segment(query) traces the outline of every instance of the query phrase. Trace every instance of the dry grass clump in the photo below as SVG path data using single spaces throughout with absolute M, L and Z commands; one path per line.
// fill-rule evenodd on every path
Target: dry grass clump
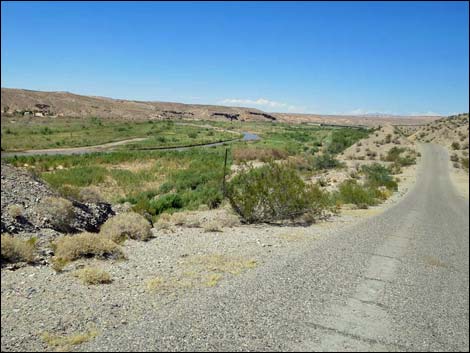
M 214 274 L 210 274 L 207 279 L 205 283 L 204 283 L 206 287 L 215 287 L 223 277 L 221 274 L 217 274 L 218 273 Z
M 203 229 L 207 232 L 222 232 L 222 224 L 217 220 L 213 220 L 208 222 L 203 225 Z
M 78 198 L 83 202 L 91 203 L 95 203 L 102 202 L 103 200 L 102 196 L 100 195 L 99 190 L 97 187 L 89 186 L 91 187 L 85 187 L 81 188 L 78 194 Z
M 107 238 L 108 238 L 117 243 L 121 243 L 127 239 L 132 239 L 145 241 L 152 237 L 151 229 L 151 225 L 146 218 L 139 214 L 132 212 L 128 212 L 117 215 L 107 220 L 101 227 L 100 234 Z
M 202 287 L 214 287 L 223 279 L 223 275 L 219 273 L 213 273 L 207 274 L 201 273 L 197 273 L 193 271 L 188 271 L 179 276 L 169 277 L 160 276 L 152 278 L 146 281 L 146 290 L 153 293 L 157 292 L 160 293 L 167 294 L 188 289 Z
M 151 292 L 167 290 L 173 286 L 169 285 L 165 279 L 161 277 L 156 277 L 146 281 L 146 287 L 147 291 Z
M 192 276 L 174 277 L 164 277 L 160 276 L 158 277 L 152 278 L 146 281 L 146 290 L 149 292 L 161 292 L 168 293 L 188 288 L 195 287 L 197 282 L 196 278 Z
M 246 259 L 237 257 L 233 257 L 219 254 L 210 254 L 208 255 L 195 256 L 187 260 L 190 265 L 197 266 L 201 266 L 204 270 L 216 273 L 228 273 L 233 275 L 237 275 L 248 269 L 256 268 L 257 262 L 252 259 Z
M 257 160 L 265 162 L 272 160 L 278 160 L 287 158 L 288 154 L 284 151 L 278 149 L 270 148 L 235 148 L 232 153 L 233 158 L 236 162 L 240 162 Z
M 172 223 L 171 219 L 172 219 L 171 215 L 167 213 L 162 213 L 159 218 L 155 224 L 155 227 L 159 230 L 167 230 L 171 229 Z
M 28 240 L 19 239 L 8 234 L 1 234 L 1 261 L 4 262 L 16 263 L 17 262 L 33 262 L 35 257 L 35 247 L 36 239 L 32 238 Z
M 111 240 L 100 235 L 86 232 L 80 234 L 71 236 L 65 236 L 58 238 L 54 241 L 53 246 L 55 253 L 55 257 L 56 261 L 72 261 L 81 258 L 91 258 L 91 257 L 107 259 L 109 258 L 116 259 L 124 258 L 124 254 L 117 244 Z
M 74 208 L 72 203 L 68 200 L 62 198 L 52 197 L 47 197 L 42 199 L 38 206 L 39 207 L 38 212 L 41 216 L 46 218 L 54 228 L 60 231 L 68 231 L 70 228 L 70 226 L 74 219 Z
M 183 264 L 187 270 L 178 275 L 168 276 L 163 275 L 148 279 L 145 283 L 147 292 L 157 292 L 167 294 L 187 289 L 202 287 L 214 287 L 224 278 L 224 274 L 238 275 L 247 270 L 258 266 L 255 260 L 216 254 L 207 254 L 209 255 L 194 256 L 187 259 Z
M 20 205 L 14 204 L 7 206 L 7 213 L 11 216 L 9 217 L 15 218 L 15 219 L 23 216 L 23 209 Z
M 111 277 L 109 273 L 101 269 L 94 267 L 85 267 L 85 268 L 78 270 L 74 272 L 74 276 L 78 278 L 85 284 L 93 285 L 98 284 L 102 284 L 111 283 L 112 281 Z
M 186 211 L 188 212 L 178 212 L 172 215 L 171 218 L 171 222 L 176 225 L 179 226 L 183 226 L 191 228 L 196 228 L 200 227 L 201 224 L 200 217 L 196 212 Z
M 48 346 L 57 348 L 57 351 L 66 351 L 70 350 L 72 346 L 78 345 L 83 343 L 89 341 L 97 336 L 98 332 L 95 330 L 91 330 L 83 333 L 75 333 L 68 335 L 61 335 L 53 334 L 48 332 L 44 332 L 41 336 L 41 338 Z
M 222 228 L 229 228 L 240 225 L 240 220 L 238 216 L 234 214 L 230 210 L 226 209 L 222 209 L 221 211 L 217 213 L 216 218 L 208 221 L 203 224 L 203 227 L 206 232 L 222 232 Z
M 62 272 L 65 267 L 67 266 L 70 261 L 70 260 L 65 259 L 53 256 L 50 261 L 52 269 L 57 272 Z

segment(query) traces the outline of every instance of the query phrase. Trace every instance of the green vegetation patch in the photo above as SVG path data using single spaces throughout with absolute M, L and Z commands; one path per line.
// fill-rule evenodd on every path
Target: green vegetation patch
M 142 141 L 120 146 L 121 149 L 152 148 L 182 146 L 196 144 L 210 143 L 234 139 L 242 136 L 192 124 L 175 123 L 170 121 L 127 121 L 111 119 L 107 120 L 94 117 L 88 119 L 72 118 L 15 118 L 14 120 L 6 119 L 2 123 L 2 133 L 1 146 L 4 151 L 14 150 L 43 149 L 91 146 L 129 139 L 138 138 L 147 138 Z

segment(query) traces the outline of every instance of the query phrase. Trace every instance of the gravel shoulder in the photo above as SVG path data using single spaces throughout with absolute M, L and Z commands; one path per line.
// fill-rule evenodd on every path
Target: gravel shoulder
M 453 167 L 451 163 L 449 163 L 450 176 L 453 183 L 459 193 L 467 199 L 469 199 L 469 174 L 463 170 Z

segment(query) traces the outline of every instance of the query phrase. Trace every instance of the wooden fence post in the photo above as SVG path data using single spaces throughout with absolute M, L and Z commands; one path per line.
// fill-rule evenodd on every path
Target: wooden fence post
M 225 153 L 224 165 L 223 176 L 223 181 L 222 185 L 223 195 L 224 199 L 226 196 L 226 169 L 228 154 L 228 148 L 226 148 Z

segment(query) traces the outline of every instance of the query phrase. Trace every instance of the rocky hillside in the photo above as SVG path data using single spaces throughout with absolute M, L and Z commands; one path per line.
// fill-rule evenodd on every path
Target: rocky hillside
M 469 115 L 468 114 L 461 114 L 440 119 L 433 122 L 421 128 L 412 135 L 409 139 L 416 141 L 436 143 L 450 147 L 454 142 L 468 146 L 469 128 Z
M 33 233 L 40 240 L 47 240 L 62 233 L 72 233 L 82 231 L 98 231 L 100 225 L 104 223 L 110 215 L 115 214 L 108 203 L 85 203 L 63 199 L 46 185 L 27 171 L 12 166 L 2 162 L 1 167 L 1 233 L 20 234 L 18 235 Z
M 390 125 L 387 125 L 371 133 L 369 137 L 361 140 L 347 149 L 340 155 L 340 159 L 347 160 L 367 160 L 371 161 L 380 160 L 385 160 L 393 148 L 399 148 L 408 151 L 413 150 L 413 143 L 402 133 L 400 129 Z
M 55 117 L 60 116 L 83 117 L 98 116 L 102 118 L 147 119 L 173 119 L 178 118 L 253 121 L 275 121 L 277 117 L 253 108 L 232 107 L 161 102 L 149 102 L 115 99 L 100 97 L 78 95 L 67 92 L 47 92 L 1 88 L 1 108 L 2 116 L 50 116 Z
M 411 139 L 409 140 L 430 143 L 436 143 L 447 147 L 450 153 L 451 159 L 455 167 L 459 168 L 462 167 L 468 171 L 469 143 L 469 114 L 465 113 L 440 119 L 421 128 L 409 138 Z
M 102 97 L 78 95 L 66 92 L 46 92 L 18 89 L 1 88 L 1 117 L 36 116 L 45 116 L 58 117 L 62 116 L 79 117 L 97 116 L 103 118 L 110 118 L 135 120 L 140 119 L 176 119 L 180 118 L 189 119 L 234 121 L 246 121 L 302 123 L 344 125 L 348 126 L 355 125 L 375 126 L 387 124 L 406 125 L 426 124 L 439 118 L 434 116 L 416 116 L 410 117 L 382 115 L 329 115 L 307 114 L 267 113 L 255 108 L 251 108 L 159 102 L 151 102 L 116 99 Z
M 292 123 L 307 123 L 329 125 L 327 124 L 350 126 L 359 126 L 376 127 L 384 125 L 411 126 L 427 124 L 441 118 L 438 116 L 403 116 L 378 114 L 374 115 L 369 114 L 361 115 L 336 115 L 314 114 L 303 114 L 281 113 L 277 113 L 276 115 L 280 121 Z

